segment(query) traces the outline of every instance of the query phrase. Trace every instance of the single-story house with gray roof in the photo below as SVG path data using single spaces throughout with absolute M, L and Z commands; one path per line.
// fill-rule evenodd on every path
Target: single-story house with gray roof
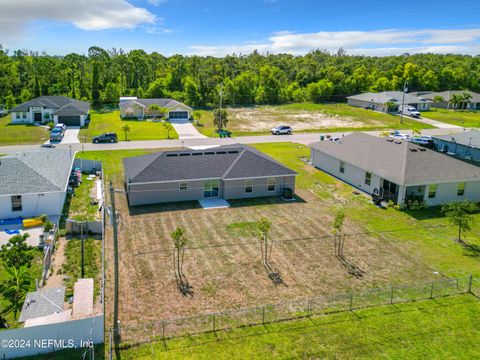
M 431 107 L 449 109 L 455 109 L 460 106 L 464 106 L 467 110 L 480 110 L 480 94 L 472 91 L 466 90 L 450 90 L 441 92 L 427 91 L 422 91 L 411 93 L 414 96 L 425 98 L 432 101 Z M 462 105 L 458 104 L 452 104 L 451 102 L 453 95 L 464 95 L 465 93 L 470 94 L 470 101 Z M 439 102 L 434 102 L 435 97 L 440 97 L 444 100 Z
M 0 157 L 0 219 L 7 219 L 19 217 L 25 218 L 38 216 L 44 214 L 52 216 L 61 215 L 65 199 L 74 157 L 68 149 L 40 149 L 25 151 L 12 155 Z
M 285 189 L 290 189 L 294 194 L 296 172 L 286 167 L 282 164 L 263 153 L 249 146 L 236 144 L 204 150 L 187 150 L 167 151 L 124 159 L 125 179 L 126 190 L 130 206 L 139 205 L 170 202 L 199 200 L 209 198 L 235 199 L 282 195 Z
M 56 124 L 63 123 L 69 126 L 84 126 L 89 113 L 90 107 L 89 103 L 64 96 L 41 96 L 21 104 L 10 110 L 11 116 L 11 122 L 14 124 L 40 124 L 52 121 Z
M 408 93 L 403 93 L 400 91 L 386 91 L 377 93 L 372 92 L 368 92 L 347 97 L 347 103 L 352 106 L 366 108 L 370 108 L 377 111 L 388 112 L 396 112 L 403 101 L 404 105 L 410 105 L 415 107 L 419 111 L 429 110 L 432 101 L 423 97 L 414 96 Z M 392 103 L 396 105 L 389 109 L 387 103 Z
M 438 135 L 432 137 L 436 150 L 442 152 L 460 159 L 470 160 L 480 163 L 480 131 L 476 130 L 467 131 L 450 135 Z
M 423 202 L 430 206 L 461 200 L 480 201 L 480 168 L 438 152 L 404 141 L 392 138 L 384 138 L 376 137 L 359 132 L 348 135 L 335 142 L 327 141 L 317 142 L 311 145 L 311 157 L 313 165 L 318 168 L 369 194 L 378 194 L 386 201 L 392 201 L 398 204 L 407 204 L 416 200 Z
M 192 108 L 178 101 L 168 98 L 148 99 L 126 98 L 120 98 L 120 112 L 121 118 L 130 118 L 143 119 L 162 115 L 171 120 L 179 119 L 188 120 L 191 116 Z M 166 114 L 157 113 L 149 109 L 151 105 L 158 105 L 159 107 L 168 109 L 168 113 Z

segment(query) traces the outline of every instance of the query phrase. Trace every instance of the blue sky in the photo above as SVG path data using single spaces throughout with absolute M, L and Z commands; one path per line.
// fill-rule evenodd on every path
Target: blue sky
M 0 44 L 9 49 L 24 48 L 61 55 L 71 52 L 86 53 L 89 46 L 96 45 L 106 48 L 122 48 L 126 50 L 141 48 L 149 52 L 156 51 L 167 55 L 175 53 L 222 56 L 228 53 L 248 53 L 256 49 L 265 52 L 302 54 L 317 48 L 333 51 L 343 46 L 350 54 L 383 55 L 422 52 L 480 54 L 480 1 L 466 0 L 457 4 L 450 1 L 406 1 L 402 2 L 374 1 L 252 0 L 235 1 L 152 0 L 49 0 L 44 2 L 37 0 L 0 0 Z

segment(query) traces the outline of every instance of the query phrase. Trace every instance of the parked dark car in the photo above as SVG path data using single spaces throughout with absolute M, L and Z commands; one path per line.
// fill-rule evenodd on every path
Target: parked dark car
M 109 143 L 113 143 L 118 141 L 118 138 L 116 133 L 105 133 L 98 136 L 93 137 L 93 143 L 104 143 L 108 142 Z
M 64 136 L 64 132 L 63 129 L 56 127 L 52 129 L 50 133 L 50 142 L 55 142 L 60 141 L 62 140 Z

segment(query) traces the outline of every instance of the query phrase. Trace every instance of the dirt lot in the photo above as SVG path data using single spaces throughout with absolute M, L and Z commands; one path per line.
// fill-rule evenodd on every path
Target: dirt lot
M 211 210 L 199 209 L 196 203 L 139 207 L 128 209 L 124 194 L 116 193 L 118 208 L 121 214 L 119 235 L 120 253 L 120 319 L 124 326 L 170 318 L 205 313 L 243 306 L 270 303 L 290 299 L 302 299 L 311 296 L 343 292 L 349 289 L 381 286 L 400 278 L 404 281 L 424 279 L 431 271 L 421 266 L 407 253 L 398 248 L 391 241 L 365 236 L 355 236 L 348 239 L 345 246 L 345 254 L 348 261 L 364 272 L 362 277 L 351 276 L 334 255 L 333 241 L 331 235 L 332 212 L 325 212 L 326 203 L 307 190 L 299 189 L 298 194 L 302 200 L 287 203 L 277 197 L 253 201 L 232 201 L 231 209 Z M 169 234 L 178 226 L 185 228 L 189 240 L 188 249 L 185 255 L 185 273 L 194 290 L 194 297 L 184 297 L 178 292 L 173 274 L 172 243 Z M 271 235 L 277 243 L 272 254 L 273 264 L 281 273 L 285 285 L 274 286 L 261 263 L 260 252 L 254 222 L 262 216 L 273 219 Z M 347 223 L 347 233 L 359 233 L 358 229 Z

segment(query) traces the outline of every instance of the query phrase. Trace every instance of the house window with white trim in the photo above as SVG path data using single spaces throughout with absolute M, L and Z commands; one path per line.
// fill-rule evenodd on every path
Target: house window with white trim
M 181 182 L 179 185 L 179 189 L 180 191 L 184 191 L 188 190 L 188 183 L 186 182 Z
M 27 112 L 22 112 L 22 119 L 27 119 Z
M 366 172 L 365 175 L 365 179 L 364 181 L 365 185 L 371 186 L 369 185 L 371 185 L 372 173 L 370 172 Z
M 275 185 L 276 181 L 275 178 L 268 178 L 267 185 L 267 190 L 270 192 L 275 191 Z
M 253 191 L 253 180 L 245 180 L 245 193 L 252 193 Z
M 465 191 L 465 182 L 461 182 L 463 183 L 459 183 L 457 192 L 457 196 L 463 196 Z
M 22 199 L 21 195 L 14 195 L 16 196 L 11 196 L 11 199 L 12 211 L 22 211 Z
M 345 163 L 342 161 L 340 161 L 339 168 L 339 172 L 341 173 L 345 173 Z
M 435 184 L 431 184 L 430 183 L 429 188 L 428 198 L 435 198 L 436 196 L 437 189 L 437 185 Z

